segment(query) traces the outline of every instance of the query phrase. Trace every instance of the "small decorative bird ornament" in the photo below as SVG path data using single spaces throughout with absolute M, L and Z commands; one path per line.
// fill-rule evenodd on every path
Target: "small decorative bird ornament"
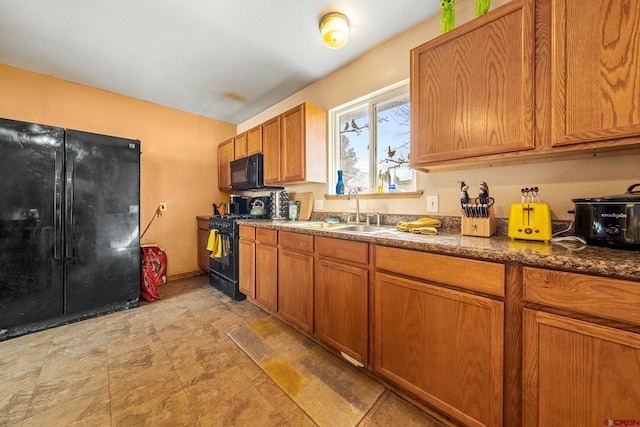
M 388 156 L 389 158 L 393 158 L 394 154 L 395 156 L 396 151 L 394 148 L 393 151 L 389 145 L 388 147 Z
M 441 12 L 442 10 L 441 19 L 441 31 L 443 34 L 453 29 L 455 24 L 455 9 L 454 11 L 455 0 L 441 0 Z
M 484 14 L 489 10 L 490 6 L 490 0 L 476 0 L 475 11 L 475 15 L 476 17 L 480 16 Z

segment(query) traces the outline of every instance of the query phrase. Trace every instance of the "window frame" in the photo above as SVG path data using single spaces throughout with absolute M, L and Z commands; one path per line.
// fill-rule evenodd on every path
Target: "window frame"
M 403 192 L 393 193 L 386 192 L 377 194 L 375 185 L 371 186 L 375 180 L 376 173 L 372 173 L 372 164 L 377 164 L 377 119 L 377 104 L 378 104 L 403 94 L 410 95 L 410 79 L 405 79 L 401 81 L 370 93 L 329 110 L 328 136 L 329 136 L 328 152 L 329 194 L 335 194 L 335 187 L 337 182 L 338 158 L 340 147 L 340 135 L 339 116 L 367 106 L 369 118 L 374 118 L 374 120 L 370 120 L 369 135 L 369 165 L 370 187 L 365 190 L 360 194 L 367 194 L 371 195 L 376 194 L 382 195 L 397 194 L 403 194 Z M 413 184 L 411 192 L 415 192 L 417 187 L 415 170 L 412 170 L 413 175 L 412 182 Z

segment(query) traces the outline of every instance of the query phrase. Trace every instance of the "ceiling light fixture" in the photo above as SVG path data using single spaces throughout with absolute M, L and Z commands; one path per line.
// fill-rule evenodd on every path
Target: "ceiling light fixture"
M 349 32 L 349 22 L 346 16 L 337 12 L 332 12 L 323 16 L 319 25 L 322 36 L 323 43 L 330 48 L 335 49 L 342 47 L 347 43 Z

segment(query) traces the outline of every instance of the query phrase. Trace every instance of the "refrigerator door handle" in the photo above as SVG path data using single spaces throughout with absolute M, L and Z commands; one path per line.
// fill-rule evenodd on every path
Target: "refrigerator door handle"
M 67 159 L 66 188 L 66 209 L 68 221 L 66 228 L 66 258 L 70 259 L 73 258 L 73 241 L 74 223 L 73 225 L 74 189 L 73 181 L 74 175 L 74 159 L 70 155 Z
M 55 162 L 54 193 L 54 259 L 58 260 L 62 260 L 62 241 L 63 243 L 62 234 L 62 208 L 63 210 L 62 201 L 62 156 L 59 151 L 55 151 L 54 164 Z

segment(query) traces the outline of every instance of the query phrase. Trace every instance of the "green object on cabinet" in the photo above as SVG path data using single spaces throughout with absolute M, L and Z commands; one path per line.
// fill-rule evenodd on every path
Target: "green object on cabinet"
M 476 17 L 480 16 L 484 14 L 489 10 L 490 6 L 490 0 L 476 0 L 475 13 Z
M 455 24 L 455 9 L 454 11 L 455 0 L 441 0 L 441 9 L 442 13 L 441 18 L 441 31 L 443 34 L 453 29 Z

